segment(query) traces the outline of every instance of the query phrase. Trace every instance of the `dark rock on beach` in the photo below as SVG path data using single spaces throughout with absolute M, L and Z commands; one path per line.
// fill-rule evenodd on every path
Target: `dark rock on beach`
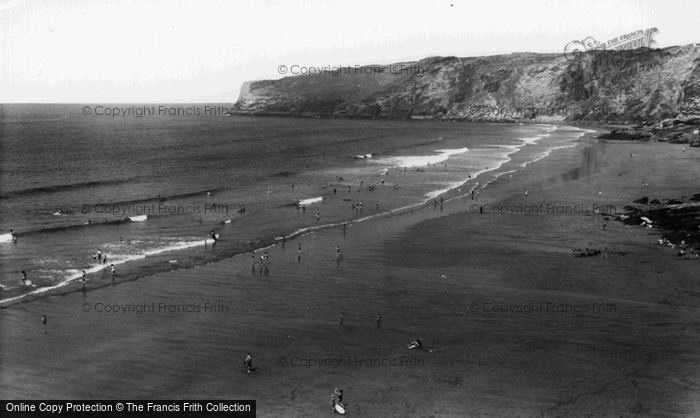
M 627 225 L 641 225 L 646 223 L 645 218 L 651 220 L 652 227 L 662 229 L 664 238 L 677 245 L 684 241 L 686 245 L 700 248 L 700 203 L 696 203 L 698 194 L 686 200 L 670 199 L 664 199 L 660 202 L 657 198 L 649 201 L 649 206 L 640 206 L 645 198 L 636 200 L 637 206 L 626 206 L 627 216 L 620 218 Z

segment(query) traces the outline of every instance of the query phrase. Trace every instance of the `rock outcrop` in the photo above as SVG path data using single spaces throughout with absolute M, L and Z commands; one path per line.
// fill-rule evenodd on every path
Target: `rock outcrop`
M 317 69 L 316 74 L 290 76 L 279 80 L 249 82 L 244 85 L 234 109 L 237 113 L 296 116 L 384 118 L 419 118 L 451 120 L 526 122 L 530 121 L 620 124 L 649 124 L 650 129 L 622 134 L 634 139 L 654 139 L 653 122 L 657 128 L 659 121 L 678 127 L 678 136 L 686 138 L 684 127 L 695 126 L 700 115 L 700 46 L 688 45 L 658 49 L 643 48 L 625 51 L 587 51 L 573 59 L 562 54 L 517 53 L 506 55 L 467 58 L 445 57 L 427 58 L 417 62 L 374 66 Z

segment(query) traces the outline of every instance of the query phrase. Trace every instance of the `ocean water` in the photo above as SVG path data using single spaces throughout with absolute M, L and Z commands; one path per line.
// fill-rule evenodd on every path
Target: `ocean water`
M 194 266 L 284 243 L 298 234 L 372 218 L 484 187 L 497 176 L 513 172 L 559 148 L 573 146 L 585 131 L 546 125 L 482 124 L 413 121 L 352 120 L 232 117 L 218 115 L 119 117 L 83 115 L 81 105 L 46 105 L 0 105 L 0 230 L 0 304 L 25 301 L 54 292 L 67 292 L 147 277 L 154 272 Z M 108 257 L 105 264 L 92 256 L 99 250 Z M 22 271 L 26 271 L 28 282 L 22 283 Z M 111 275 L 110 265 L 114 264 L 117 274 Z M 211 233 L 219 234 L 216 242 L 210 238 Z M 88 278 L 84 285 L 81 280 L 84 271 Z M 8 234 L 12 228 L 16 241 Z

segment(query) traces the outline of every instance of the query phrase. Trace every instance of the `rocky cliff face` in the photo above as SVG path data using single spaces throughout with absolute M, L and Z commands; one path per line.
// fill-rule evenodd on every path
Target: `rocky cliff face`
M 553 54 L 518 53 L 497 56 L 466 58 L 428 58 L 417 62 L 377 66 L 317 69 L 315 74 L 293 76 L 274 81 L 261 81 L 246 83 L 234 108 L 236 112 L 247 114 L 270 114 L 296 116 L 401 118 L 431 118 L 482 121 L 556 121 L 606 123 L 640 123 L 678 117 L 680 113 L 687 117 L 700 116 L 700 44 L 650 50 L 645 48 L 628 51 L 589 51 L 575 57 Z

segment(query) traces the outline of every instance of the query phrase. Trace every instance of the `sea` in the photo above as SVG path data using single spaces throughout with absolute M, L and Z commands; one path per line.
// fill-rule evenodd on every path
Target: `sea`
M 588 131 L 574 127 L 540 124 L 465 123 L 445 121 L 367 120 L 231 116 L 216 104 L 138 105 L 144 107 L 175 109 L 138 116 L 136 111 L 116 113 L 115 108 L 128 109 L 136 105 L 26 104 L 2 104 L 0 112 L 0 305 L 28 302 L 47 295 L 79 291 L 134 280 L 145 280 L 154 273 L 197 266 L 236 256 L 254 258 L 271 245 L 293 245 L 294 237 L 327 228 L 350 228 L 354 223 L 376 220 L 433 205 L 482 190 L 498 177 L 517 175 L 518 170 L 559 148 L 572 147 Z

